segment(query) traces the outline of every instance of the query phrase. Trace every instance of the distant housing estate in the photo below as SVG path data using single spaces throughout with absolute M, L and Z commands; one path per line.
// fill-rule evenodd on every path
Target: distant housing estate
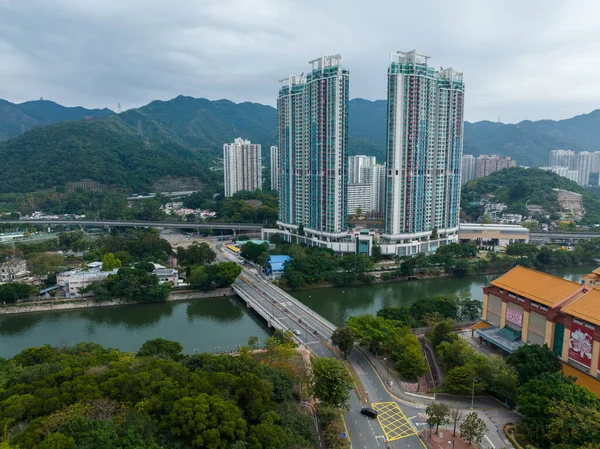
M 500 158 L 500 156 L 494 155 L 490 156 L 486 155 L 480 155 L 476 157 L 473 155 L 463 155 L 461 164 L 462 184 L 465 184 L 474 179 L 483 177 L 506 168 L 516 167 L 516 161 L 510 157 Z
M 249 140 L 245 140 L 241 138 L 236 138 L 233 143 L 224 144 L 223 148 L 224 160 L 224 188 L 226 197 L 231 197 L 237 192 L 243 190 L 252 191 L 262 189 L 262 177 L 261 144 L 252 144 Z
M 549 166 L 541 168 L 553 172 L 576 182 L 580 185 L 584 186 L 589 184 L 590 173 L 600 173 L 600 151 L 591 152 L 585 151 L 577 153 L 571 150 L 560 150 L 551 150 L 549 157 Z

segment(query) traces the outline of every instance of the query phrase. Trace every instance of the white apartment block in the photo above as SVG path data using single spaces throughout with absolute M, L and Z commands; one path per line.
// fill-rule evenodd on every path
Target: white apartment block
M 381 165 L 377 164 L 377 165 L 362 166 L 360 169 L 360 177 L 361 183 L 368 184 L 371 186 L 371 211 L 377 213 L 383 213 L 385 208 L 385 191 L 386 169 L 386 164 Z
M 279 175 L 279 154 L 277 146 L 270 146 L 270 156 L 271 190 L 275 191 L 279 191 L 278 185 Z
M 223 145 L 224 162 L 224 173 L 225 197 L 231 197 L 237 192 L 243 190 L 252 191 L 262 189 L 261 152 L 261 144 L 252 144 L 249 140 L 245 140 L 241 138 L 236 138 L 233 143 Z
M 567 167 L 559 166 L 551 166 L 549 167 L 540 167 L 540 169 L 553 172 L 574 182 L 578 182 L 580 176 L 578 170 L 571 170 Z
M 463 185 L 467 183 L 472 180 L 477 178 L 477 158 L 473 155 L 463 155 L 461 163 L 461 184 Z
M 348 159 L 348 184 L 355 184 L 364 182 L 361 176 L 361 168 L 376 165 L 376 157 L 372 156 L 360 155 L 350 156 Z
M 372 211 L 371 190 L 371 185 L 364 183 L 358 183 L 354 184 L 348 184 L 348 215 L 358 215 L 357 211 L 360 209 L 361 213 L 367 213 Z

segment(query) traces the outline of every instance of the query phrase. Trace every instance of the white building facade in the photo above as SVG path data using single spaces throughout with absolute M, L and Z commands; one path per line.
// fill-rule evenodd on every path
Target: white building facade
M 463 185 L 467 183 L 472 180 L 477 178 L 477 158 L 473 155 L 463 155 L 461 162 L 461 182 Z
M 373 208 L 371 194 L 371 185 L 364 183 L 358 183 L 354 184 L 348 184 L 348 215 L 360 215 L 371 212 Z
M 381 165 L 377 164 L 378 165 L 365 166 L 361 167 L 361 174 L 360 178 L 362 183 L 369 184 L 371 189 L 371 212 L 378 213 L 383 213 L 385 206 L 385 191 L 386 169 L 385 164 Z
M 243 190 L 252 191 L 262 189 L 261 144 L 252 144 L 249 140 L 245 140 L 241 138 L 236 138 L 233 143 L 224 144 L 223 148 L 224 162 L 224 179 L 225 197 L 232 197 L 236 192 Z
M 350 156 L 348 159 L 348 184 L 355 184 L 364 182 L 361 176 L 361 167 L 367 167 L 376 165 L 376 157 L 372 156 L 360 155 Z

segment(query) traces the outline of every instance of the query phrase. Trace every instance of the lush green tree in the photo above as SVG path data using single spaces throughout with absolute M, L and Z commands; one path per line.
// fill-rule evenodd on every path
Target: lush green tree
M 437 403 L 435 402 L 427 406 L 426 410 L 427 418 L 427 423 L 431 429 L 434 425 L 436 428 L 436 432 L 437 434 L 440 425 L 446 424 L 450 422 L 450 409 L 448 405 L 444 403 Z
M 239 409 L 232 404 L 225 401 L 216 395 L 212 396 L 203 393 L 199 395 L 190 397 L 184 397 L 176 401 L 173 405 L 172 411 L 164 418 L 164 425 L 174 437 L 182 440 L 195 447 L 205 447 L 219 449 L 226 449 L 228 444 L 245 438 L 246 430 L 246 424 Z
M 258 262 L 261 255 L 268 251 L 269 246 L 267 243 L 257 244 L 250 242 L 244 244 L 241 248 L 240 255 L 246 259 L 254 262 Z
M 41 253 L 33 253 L 28 256 L 27 263 L 28 270 L 33 274 L 38 275 L 45 275 L 58 272 L 65 265 L 64 258 L 60 255 L 51 253 L 43 252 Z
M 505 249 L 505 253 L 510 256 L 527 257 L 536 257 L 539 252 L 538 248 L 535 244 L 523 243 L 515 243 L 508 245 Z
M 473 441 L 479 444 L 485 435 L 488 430 L 484 420 L 479 417 L 476 412 L 472 412 L 467 415 L 462 423 L 461 422 L 460 429 L 461 437 L 467 440 L 470 445 Z
M 429 370 L 429 366 L 421 350 L 416 336 L 411 334 L 404 338 L 401 344 L 401 348 L 393 353 L 396 364 L 396 366 L 401 377 L 412 381 L 425 374 Z M 412 342 L 408 344 L 407 340 Z
M 408 306 L 394 307 L 387 306 L 377 311 L 377 316 L 384 318 L 387 320 L 392 320 L 400 322 L 406 326 L 410 326 L 412 322 L 411 318 L 410 309 Z
M 520 385 L 524 385 L 530 380 L 545 373 L 550 373 L 559 372 L 563 369 L 559 359 L 550 349 L 546 344 L 542 346 L 538 345 L 530 344 L 521 347 L 507 357 L 507 363 L 515 368 L 517 374 L 517 378 Z
M 382 349 L 389 349 L 394 339 L 397 329 L 392 321 L 387 320 L 381 317 L 376 317 L 372 315 L 365 315 L 361 316 L 352 316 L 347 320 L 347 325 L 355 337 L 355 341 L 360 345 L 368 348 L 375 353 Z
M 374 242 L 372 247 L 371 256 L 374 262 L 378 262 L 382 260 L 383 258 L 382 249 L 380 244 L 376 242 Z
M 177 247 L 177 257 L 180 265 L 190 266 L 193 265 L 206 265 L 212 263 L 216 260 L 216 253 L 212 250 L 208 244 L 204 242 L 198 243 L 194 242 L 190 247 L 186 249 L 182 247 Z
M 36 287 L 21 283 L 5 283 L 0 285 L 0 303 L 13 303 L 19 300 L 28 298 L 36 293 L 37 289 Z
M 352 379 L 344 363 L 336 359 L 330 358 L 319 358 L 313 361 L 312 366 L 313 371 L 312 386 L 313 391 L 316 397 L 327 404 L 337 407 L 345 408 L 349 402 L 350 398 L 350 392 L 354 387 Z
M 112 253 L 106 253 L 102 258 L 102 270 L 105 271 L 111 271 L 117 268 L 121 267 L 121 261 L 115 257 L 116 256 Z
M 478 373 L 477 368 L 471 362 L 466 365 L 453 368 L 444 376 L 443 386 L 443 390 L 453 394 L 464 395 L 471 394 L 472 392 L 479 393 L 485 390 L 486 386 L 485 381 L 477 377 Z
M 128 251 L 117 251 L 114 255 L 116 259 L 120 261 L 122 265 L 130 265 L 132 261 L 132 258 Z
M 164 357 L 172 359 L 178 358 L 183 350 L 183 347 L 180 343 L 159 338 L 147 341 L 142 345 L 137 353 L 138 357 L 153 356 Z
M 431 341 L 434 348 L 437 348 L 439 344 L 445 341 L 450 342 L 458 338 L 453 332 L 454 327 L 454 323 L 450 320 L 444 320 L 437 324 L 434 328 L 431 334 Z
M 61 434 L 61 433 L 56 432 L 48 435 L 44 440 L 44 441 L 37 445 L 35 449 L 71 449 L 75 447 L 75 441 L 72 437 Z
M 242 269 L 236 262 L 222 262 L 220 263 L 203 266 L 196 266 L 192 267 L 188 276 L 187 281 L 192 287 L 205 291 L 213 290 L 214 288 L 229 287 L 241 273 Z
M 351 352 L 354 346 L 355 339 L 354 335 L 352 331 L 349 327 L 342 327 L 336 329 L 333 333 L 331 339 L 332 343 L 339 348 L 343 356 L 345 360 Z
M 554 416 L 549 413 L 552 407 L 562 403 L 572 404 L 577 406 L 598 409 L 598 401 L 596 396 L 588 390 L 575 384 L 573 378 L 564 376 L 559 372 L 546 372 L 536 376 L 519 388 L 516 398 L 516 403 L 520 413 L 524 416 L 524 431 L 531 440 L 544 446 L 548 445 L 548 427 Z
M 424 319 L 427 314 L 438 313 L 443 318 L 448 318 L 454 320 L 458 319 L 457 318 L 459 307 L 454 298 L 444 295 L 440 295 L 435 297 L 426 297 L 420 298 L 410 306 L 410 311 L 412 317 L 422 324 Z
M 129 301 L 146 302 L 154 302 L 163 301 L 169 296 L 171 289 L 170 283 L 159 284 L 159 280 L 157 276 L 140 269 L 132 268 L 120 268 L 117 274 L 111 274 L 104 280 L 92 284 L 84 290 L 93 292 L 96 300 L 104 300 L 112 298 L 122 298 Z

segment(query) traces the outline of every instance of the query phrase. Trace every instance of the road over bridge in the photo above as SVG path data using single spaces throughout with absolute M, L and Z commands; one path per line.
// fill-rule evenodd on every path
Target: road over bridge
M 63 225 L 87 226 L 98 227 L 104 226 L 113 227 L 142 227 L 165 228 L 188 229 L 198 229 L 223 230 L 242 231 L 259 230 L 263 228 L 265 224 L 249 223 L 232 223 L 214 222 L 192 223 L 187 222 L 155 221 L 123 220 L 93 220 L 71 219 L 22 219 L 20 220 L 0 220 L 0 224 L 12 224 L 17 225 L 24 224 Z
M 529 239 L 530 243 L 548 243 L 570 245 L 574 244 L 580 241 L 595 238 L 600 238 L 600 233 L 581 233 L 559 232 L 529 232 Z

